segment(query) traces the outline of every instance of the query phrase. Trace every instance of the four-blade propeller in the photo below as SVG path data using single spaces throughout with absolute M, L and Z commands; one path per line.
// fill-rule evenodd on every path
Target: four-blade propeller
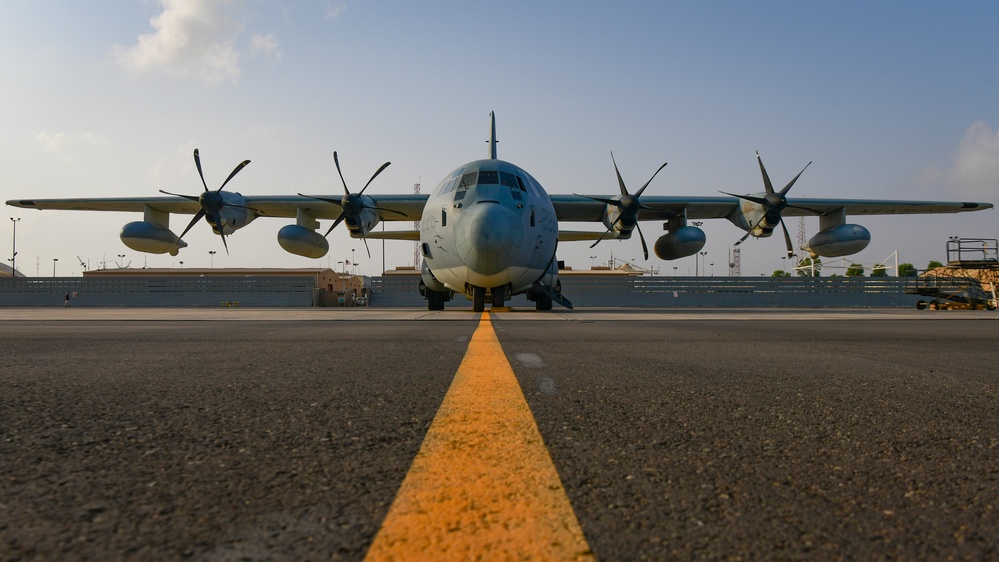
M 345 195 L 340 199 L 324 198 L 304 195 L 299 192 L 300 196 L 319 200 L 336 205 L 341 206 L 341 212 L 324 235 L 328 236 L 332 230 L 344 220 L 348 218 L 355 219 L 366 209 L 394 213 L 405 216 L 405 214 L 395 210 L 378 207 L 365 204 L 361 196 L 376 177 L 389 166 L 391 162 L 386 162 L 380 167 L 376 171 L 360 191 L 356 193 L 351 193 L 348 188 L 343 176 L 336 151 L 334 151 L 333 156 L 336 167 L 344 187 Z M 363 234 L 365 230 L 361 229 L 361 237 L 370 259 L 370 250 Z
M 757 158 L 762 175 L 766 192 L 763 197 L 748 195 L 739 195 L 722 191 L 721 193 L 760 205 L 764 208 L 764 214 L 756 223 L 752 225 L 747 232 L 735 245 L 741 244 L 766 220 L 770 223 L 779 222 L 783 231 L 788 257 L 794 254 L 793 248 L 789 234 L 782 218 L 782 213 L 785 208 L 794 208 L 806 210 L 821 215 L 821 211 L 788 204 L 786 194 L 811 163 L 810 161 L 780 192 L 775 192 L 770 179 L 758 151 Z
M 642 194 L 654 178 L 668 163 L 663 164 L 639 190 L 633 194 L 629 193 L 622 178 L 612 152 L 611 155 L 619 185 L 621 196 L 617 198 L 604 198 L 578 194 L 574 195 L 603 203 L 607 205 L 614 206 L 620 210 L 617 218 L 607 229 L 590 247 L 594 247 L 608 235 L 612 232 L 615 226 L 620 223 L 623 228 L 634 228 L 638 231 L 644 254 L 645 259 L 648 260 L 649 255 L 646 242 L 638 223 L 638 214 L 642 209 L 655 211 L 664 216 L 674 216 L 678 214 L 671 211 L 649 207 L 641 203 L 640 198 Z
M 225 185 L 241 170 L 250 163 L 250 160 L 245 160 L 236 166 L 228 177 L 216 191 L 210 191 L 204 178 L 198 148 L 193 153 L 195 163 L 205 190 L 198 196 L 187 195 L 171 193 L 163 190 L 158 191 L 168 195 L 178 196 L 198 203 L 202 207 L 177 239 L 181 239 L 204 216 L 209 223 L 214 223 L 217 227 L 227 254 L 228 249 L 222 229 L 223 225 L 219 213 L 226 204 L 221 193 Z

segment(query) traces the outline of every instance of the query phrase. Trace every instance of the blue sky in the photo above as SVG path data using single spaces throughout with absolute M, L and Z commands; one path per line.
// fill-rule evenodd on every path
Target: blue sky
M 499 156 L 530 171 L 552 193 L 614 193 L 617 189 L 609 154 L 613 150 L 627 185 L 638 188 L 664 160 L 670 163 L 645 193 L 668 195 L 716 195 L 718 190 L 752 193 L 763 189 L 754 154 L 759 150 L 775 183 L 783 185 L 811 160 L 791 196 L 999 201 L 999 63 L 994 55 L 999 6 L 993 2 L 694 2 L 318 2 L 218 1 L 12 2 L 0 3 L 0 182 L 3 198 L 158 195 L 157 189 L 194 194 L 201 190 L 190 152 L 200 148 L 208 182 L 218 184 L 243 158 L 253 161 L 229 186 L 245 194 L 341 193 L 330 152 L 338 150 L 348 183 L 358 189 L 384 160 L 393 163 L 368 190 L 372 193 L 407 193 L 418 180 L 426 191 L 463 162 L 484 157 L 489 110 L 498 113 Z M 330 235 L 331 256 L 314 261 L 283 252 L 274 237 L 287 220 L 261 219 L 229 238 L 229 256 L 204 224 L 192 231 L 179 257 L 137 254 L 119 242 L 118 229 L 139 216 L 125 213 L 37 212 L 6 207 L 8 216 L 18 217 L 18 269 L 49 276 L 54 257 L 60 274 L 80 274 L 77 255 L 92 265 L 124 253 L 134 267 L 208 266 L 213 249 L 216 267 L 312 267 L 355 257 L 366 275 L 381 272 L 382 244 L 372 243 L 372 259 L 341 229 Z M 995 210 L 967 215 L 924 217 L 856 217 L 872 234 L 872 244 L 853 259 L 872 264 L 898 250 L 902 261 L 943 260 L 947 236 L 996 237 Z M 616 257 L 641 261 L 641 244 L 635 241 L 561 244 L 560 257 L 577 268 Z M 778 236 L 742 244 L 743 274 L 758 275 L 780 267 L 784 241 Z M 728 249 L 743 233 L 720 219 L 706 223 L 708 259 L 722 275 Z M 412 246 L 404 242 L 388 242 L 384 261 L 391 267 L 411 262 Z M 651 266 L 692 272 L 693 258 L 666 263 L 652 257 Z M 11 228 L 0 229 L 0 254 L 9 259 Z M 660 225 L 643 223 L 650 246 Z M 815 218 L 805 220 L 808 237 L 818 229 Z M 174 216 L 172 226 L 179 232 L 189 219 Z M 790 218 L 788 228 L 795 237 L 799 221 Z

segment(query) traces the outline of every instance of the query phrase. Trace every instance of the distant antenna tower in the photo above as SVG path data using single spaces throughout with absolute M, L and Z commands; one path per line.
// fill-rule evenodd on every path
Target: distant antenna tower
M 805 242 L 806 237 L 805 228 L 805 223 L 804 216 L 799 216 L 799 225 L 797 238 L 798 244 L 799 249 L 805 246 Z
M 419 242 L 417 239 L 414 243 L 413 252 L 413 264 L 415 269 L 419 270 L 421 265 L 420 261 Z M 421 189 L 421 182 L 414 183 L 414 194 L 419 196 Z M 414 223 L 414 229 L 419 233 L 421 223 L 417 219 Z
M 731 276 L 736 277 L 741 277 L 741 248 L 735 247 L 730 250 L 730 260 Z

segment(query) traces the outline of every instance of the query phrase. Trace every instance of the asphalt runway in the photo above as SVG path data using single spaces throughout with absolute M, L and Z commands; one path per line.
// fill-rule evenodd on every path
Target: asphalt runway
M 999 379 L 995 314 L 912 311 L 605 311 L 553 314 L 497 313 L 490 319 L 594 557 L 600 560 L 723 559 L 939 559 L 978 560 L 999 558 Z M 479 325 L 478 315 L 460 311 L 431 315 L 415 310 L 300 316 L 300 312 L 260 311 L 38 310 L 0 310 L 0 455 L 0 560 L 363 560 L 401 487 Z

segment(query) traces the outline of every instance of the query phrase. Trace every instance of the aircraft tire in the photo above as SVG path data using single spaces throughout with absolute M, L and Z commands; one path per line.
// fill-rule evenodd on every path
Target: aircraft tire
M 553 306 L 553 301 L 548 295 L 544 294 L 537 294 L 535 302 L 537 312 L 538 311 L 551 311 Z
M 445 307 L 445 293 L 428 289 L 427 294 L 428 310 L 433 311 L 443 311 Z
M 492 307 L 503 307 L 506 299 L 506 295 L 505 286 L 495 287 L 491 289 L 491 301 Z
M 483 287 L 473 287 L 473 312 L 483 312 L 485 309 L 485 295 L 486 289 Z

